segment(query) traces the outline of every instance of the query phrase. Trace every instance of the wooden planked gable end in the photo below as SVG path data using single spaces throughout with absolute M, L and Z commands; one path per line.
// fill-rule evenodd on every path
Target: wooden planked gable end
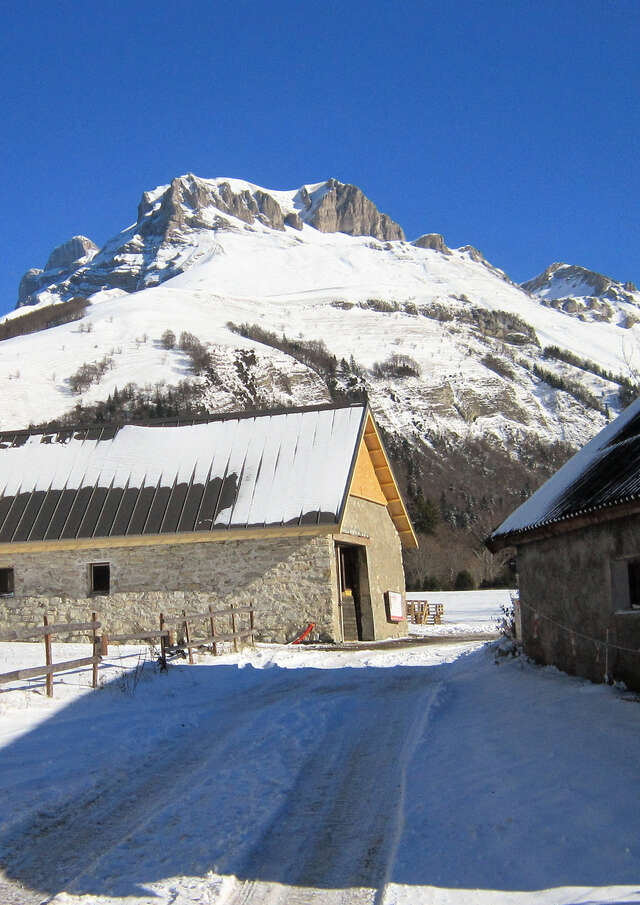
M 369 451 L 363 438 L 360 444 L 352 481 L 350 488 L 350 495 L 387 506 L 387 500 L 381 487 Z
M 403 547 L 418 548 L 418 542 L 375 424 L 370 412 L 367 412 L 366 421 L 349 487 L 349 495 L 385 505 L 398 532 Z

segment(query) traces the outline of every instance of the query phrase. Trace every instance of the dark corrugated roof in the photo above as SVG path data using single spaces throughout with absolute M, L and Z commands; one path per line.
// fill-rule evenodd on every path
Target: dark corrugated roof
M 566 490 L 550 508 L 544 520 L 547 523 L 561 520 L 590 511 L 635 499 L 640 493 L 640 438 L 635 437 L 626 443 L 614 446 L 606 452 L 584 471 Z
M 528 500 L 512 513 L 488 539 L 489 545 L 504 545 L 512 539 L 515 543 L 518 536 L 542 527 L 635 501 L 640 499 L 640 399 L 631 405 L 614 421 L 608 425 L 567 463 Z
M 339 522 L 367 408 L 360 406 L 328 407 L 247 416 L 243 415 L 178 426 L 113 426 L 48 433 L 6 432 L 0 435 L 0 543 L 44 540 L 180 533 L 235 528 L 324 524 Z

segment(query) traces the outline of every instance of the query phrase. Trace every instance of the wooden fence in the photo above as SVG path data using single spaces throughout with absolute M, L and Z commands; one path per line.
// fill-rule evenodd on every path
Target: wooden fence
M 249 639 L 251 646 L 255 646 L 255 614 L 259 609 L 253 606 L 218 608 L 210 606 L 205 613 L 182 613 L 165 619 L 164 614 L 160 614 L 158 628 L 122 634 L 109 634 L 104 628 L 101 636 L 96 633 L 102 626 L 93 612 L 91 622 L 83 623 L 50 624 L 45 614 L 43 627 L 19 627 L 10 633 L 0 636 L 0 641 L 27 641 L 37 637 L 44 637 L 46 665 L 21 669 L 0 675 L 0 684 L 46 675 L 47 696 L 53 695 L 53 674 L 92 665 L 92 687 L 97 688 L 98 666 L 103 658 L 107 656 L 110 643 L 139 642 L 158 642 L 160 650 L 159 661 L 164 668 L 173 656 L 185 656 L 184 649 L 188 651 L 189 664 L 193 664 L 193 649 L 208 648 L 215 655 L 219 654 L 219 645 L 224 642 L 233 642 L 234 652 L 238 652 L 244 640 Z M 51 634 L 73 634 L 80 632 L 92 632 L 92 656 L 53 664 L 51 652 Z M 228 627 L 220 625 L 220 619 L 228 621 Z
M 97 631 L 101 626 L 96 617 L 96 613 L 92 613 L 92 622 L 81 623 L 49 624 L 48 615 L 44 614 L 42 627 L 21 627 L 5 636 L 0 636 L 0 641 L 24 641 L 43 636 L 45 651 L 45 665 L 15 670 L 8 673 L 0 674 L 0 685 L 15 681 L 42 676 L 46 676 L 46 684 L 47 696 L 51 697 L 53 693 L 53 674 L 90 665 L 92 666 L 92 687 L 96 689 L 98 678 L 98 665 L 102 658 L 98 652 L 99 642 Z M 73 634 L 91 631 L 92 637 L 92 656 L 54 664 L 52 660 L 51 641 L 51 636 L 55 634 Z
M 407 598 L 407 618 L 408 622 L 416 624 L 441 624 L 444 613 L 444 605 L 441 603 L 430 604 L 426 601 Z
M 249 637 L 251 646 L 255 646 L 255 613 L 257 609 L 252 606 L 237 607 L 231 606 L 217 611 L 211 604 L 206 612 L 188 613 L 184 609 L 181 615 L 162 625 L 171 632 L 182 633 L 183 643 L 188 652 L 189 663 L 193 663 L 193 649 L 210 647 L 214 655 L 218 655 L 218 645 L 223 642 L 233 641 L 234 652 L 238 652 L 240 642 Z M 228 630 L 220 630 L 220 618 L 228 620 Z M 242 627 L 241 622 L 243 618 L 248 618 L 248 624 Z M 161 625 L 163 619 L 161 613 Z

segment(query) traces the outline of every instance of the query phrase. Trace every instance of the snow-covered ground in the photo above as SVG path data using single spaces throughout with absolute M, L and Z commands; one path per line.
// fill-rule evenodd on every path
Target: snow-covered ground
M 503 607 L 510 607 L 513 591 L 498 589 L 485 590 L 438 592 L 433 591 L 423 592 L 407 592 L 408 600 L 426 601 L 430 604 L 443 604 L 444 610 L 441 625 L 422 625 L 410 624 L 409 629 L 410 635 L 451 635 L 495 633 L 503 614 Z
M 0 693 L 0 864 L 0 903 L 27 905 L 227 905 L 243 903 L 345 903 L 483 905 L 638 902 L 640 898 L 640 820 L 633 792 L 640 778 L 637 751 L 640 732 L 640 707 L 633 696 L 496 654 L 495 644 L 451 644 L 361 651 L 327 651 L 271 646 L 175 666 L 160 675 L 150 661 L 140 671 L 138 651 L 127 648 L 124 661 L 110 660 L 100 691 L 88 689 L 90 672 L 56 677 L 54 699 L 45 698 L 42 686 Z M 42 645 L 0 645 L 0 672 L 41 660 Z M 53 658 L 86 653 L 86 646 L 60 645 Z

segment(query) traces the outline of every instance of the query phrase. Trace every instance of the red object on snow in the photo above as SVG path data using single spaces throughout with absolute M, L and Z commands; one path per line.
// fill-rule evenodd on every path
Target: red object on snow
M 308 627 L 305 629 L 303 633 L 289 644 L 297 644 L 301 643 L 304 639 L 308 637 L 308 636 L 315 627 L 315 623 L 309 623 Z

